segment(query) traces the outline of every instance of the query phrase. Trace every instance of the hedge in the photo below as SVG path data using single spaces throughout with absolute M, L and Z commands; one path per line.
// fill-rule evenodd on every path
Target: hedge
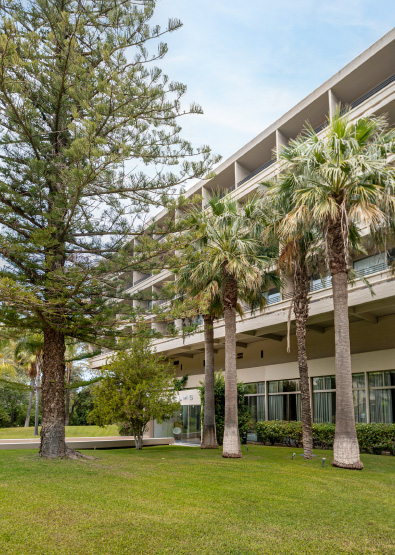
M 381 424 L 373 423 L 371 424 L 356 424 L 357 435 L 359 443 L 360 449 L 370 453 L 381 454 L 385 449 L 395 456 L 395 424 Z M 303 445 L 302 436 L 302 423 L 294 421 L 258 421 L 255 426 L 259 442 L 274 444 L 276 443 L 285 444 L 290 444 L 300 447 Z M 335 431 L 335 425 L 330 423 L 320 424 L 313 423 L 312 427 L 314 448 L 329 449 L 333 447 Z

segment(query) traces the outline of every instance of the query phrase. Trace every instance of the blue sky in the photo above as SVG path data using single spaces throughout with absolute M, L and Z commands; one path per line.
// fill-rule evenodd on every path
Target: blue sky
M 195 101 L 203 107 L 205 115 L 187 117 L 183 121 L 184 135 L 196 145 L 209 144 L 214 151 L 226 158 L 274 121 L 392 28 L 395 23 L 395 2 L 388 0 L 333 0 L 329 2 L 302 0 L 159 0 L 155 19 L 165 23 L 170 16 L 180 18 L 184 25 L 182 29 L 166 37 L 170 52 L 160 65 L 171 79 L 183 82 L 188 85 L 187 102 Z

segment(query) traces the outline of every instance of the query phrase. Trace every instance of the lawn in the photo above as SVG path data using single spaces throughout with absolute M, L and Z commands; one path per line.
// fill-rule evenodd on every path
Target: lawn
M 66 437 L 92 437 L 115 436 L 119 435 L 117 425 L 112 425 L 104 427 L 93 426 L 66 426 Z M 14 428 L 0 428 L 0 439 L 17 439 L 34 438 L 34 427 L 25 428 L 23 427 Z
M 395 554 L 395 457 L 363 455 L 365 470 L 361 472 L 336 469 L 328 465 L 322 468 L 320 457 L 308 462 L 298 455 L 291 461 L 292 449 L 254 446 L 239 460 L 222 459 L 220 451 L 205 451 L 190 447 L 163 446 L 146 448 L 141 452 L 131 449 L 94 452 L 96 460 L 76 461 L 42 461 L 36 451 L 0 451 L 0 553 L 25 555 L 80 554 L 202 555 L 293 554 Z M 331 452 L 323 451 L 318 453 L 330 460 Z

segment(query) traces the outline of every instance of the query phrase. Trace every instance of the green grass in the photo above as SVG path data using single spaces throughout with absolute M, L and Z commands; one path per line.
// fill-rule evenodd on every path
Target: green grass
M 111 425 L 106 427 L 92 426 L 66 426 L 66 437 L 92 437 L 115 436 L 119 435 L 117 425 Z M 22 427 L 16 428 L 0 428 L 0 439 L 17 439 L 34 438 L 34 427 L 26 428 Z
M 291 461 L 291 449 L 254 446 L 239 460 L 222 459 L 220 451 L 203 451 L 197 448 L 163 446 L 146 448 L 141 452 L 131 449 L 94 452 L 96 459 L 87 461 L 40 460 L 36 451 L 0 451 L 0 554 L 40 555 L 69 554 L 75 555 L 156 554 L 188 555 L 309 554 L 319 555 L 356 554 L 395 554 L 395 457 L 363 455 L 365 470 L 361 472 L 336 469 L 328 465 L 321 469 L 321 458 L 306 462 L 300 455 Z M 331 452 L 317 452 L 330 462 Z

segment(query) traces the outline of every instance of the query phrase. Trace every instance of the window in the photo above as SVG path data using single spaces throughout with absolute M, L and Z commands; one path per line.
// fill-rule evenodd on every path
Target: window
M 357 374 L 353 374 L 352 377 L 353 399 L 355 419 L 356 423 L 367 423 L 366 404 L 366 397 L 365 376 L 364 372 Z
M 299 379 L 293 380 L 286 380 L 272 381 L 268 382 L 268 403 L 269 420 L 276 420 L 301 421 L 301 407 L 299 383 Z
M 395 423 L 395 370 L 368 373 L 369 374 L 370 406 L 370 421 L 378 423 Z
M 316 423 L 335 423 L 336 384 L 335 381 L 335 376 L 324 376 L 322 377 L 317 377 L 313 378 L 313 421 Z
M 265 420 L 265 382 L 258 382 L 246 384 L 245 404 L 248 406 L 251 416 L 251 420 L 255 423 L 261 420 Z
M 172 418 L 160 423 L 156 420 L 154 420 L 154 430 L 153 437 L 157 438 L 168 437 L 174 437 L 175 441 L 191 443 L 199 443 L 200 439 L 201 425 L 201 405 L 182 405 L 179 410 L 175 412 Z M 172 431 L 177 430 L 177 435 Z

